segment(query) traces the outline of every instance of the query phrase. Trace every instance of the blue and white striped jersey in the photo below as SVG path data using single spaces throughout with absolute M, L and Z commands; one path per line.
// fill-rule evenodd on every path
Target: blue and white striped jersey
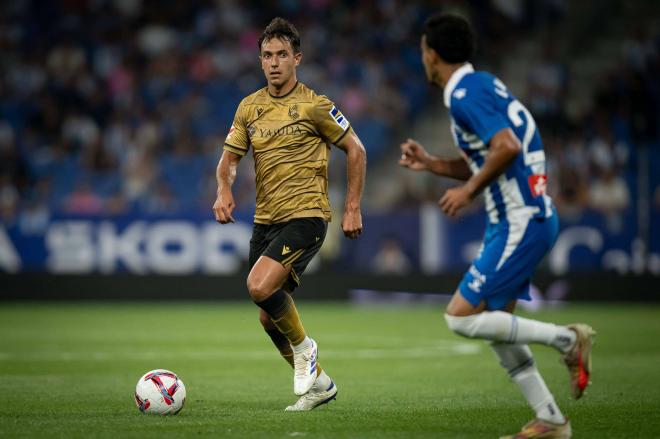
M 475 72 L 471 64 L 467 63 L 451 75 L 444 91 L 444 103 L 449 109 L 451 117 L 451 130 L 456 144 L 467 161 L 473 173 L 479 172 L 488 153 L 488 144 L 493 136 L 502 129 L 511 128 L 520 141 L 522 148 L 521 152 L 507 170 L 484 190 L 486 209 L 491 224 L 498 224 L 504 222 L 512 223 L 514 219 L 550 217 L 553 213 L 552 201 L 546 194 L 546 168 L 544 148 L 534 120 L 529 111 L 513 96 L 499 79 L 487 72 Z

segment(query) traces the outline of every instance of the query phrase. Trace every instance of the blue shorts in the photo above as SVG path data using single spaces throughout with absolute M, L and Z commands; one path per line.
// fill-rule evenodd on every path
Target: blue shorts
M 488 310 L 502 310 L 512 301 L 518 299 L 530 300 L 529 291 L 531 278 L 537 266 L 554 245 L 558 234 L 558 220 L 556 210 L 551 217 L 543 219 L 523 218 L 515 221 L 498 224 L 488 224 L 481 251 L 462 279 L 459 289 L 463 297 L 475 307 L 484 301 Z

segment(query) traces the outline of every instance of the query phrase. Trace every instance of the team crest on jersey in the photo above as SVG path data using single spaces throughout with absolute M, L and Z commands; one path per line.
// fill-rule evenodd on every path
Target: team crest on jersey
M 298 108 L 297 104 L 295 104 L 291 106 L 290 105 L 288 113 L 290 117 L 294 120 L 298 119 L 299 117 Z
M 464 88 L 459 88 L 461 89 L 456 89 L 453 94 L 453 97 L 458 100 L 459 100 L 465 97 L 467 93 L 467 90 Z
M 528 182 L 532 196 L 537 197 L 546 194 L 547 186 L 547 177 L 542 174 L 535 174 L 528 177 Z
M 264 111 L 262 107 L 257 107 L 256 112 L 257 110 L 257 117 L 260 117 L 263 112 Z
M 334 106 L 333 106 L 329 113 L 336 123 L 344 130 L 346 130 L 349 124 L 349 122 L 338 109 Z
M 253 137 L 256 131 L 256 127 L 254 125 L 250 125 L 247 130 L 249 137 Z

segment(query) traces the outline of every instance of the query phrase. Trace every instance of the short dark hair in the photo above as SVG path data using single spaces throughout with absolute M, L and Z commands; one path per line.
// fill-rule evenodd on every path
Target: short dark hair
M 265 29 L 258 41 L 259 52 L 261 53 L 262 42 L 269 42 L 272 38 L 278 38 L 287 41 L 291 44 L 294 54 L 300 53 L 300 36 L 298 31 L 292 23 L 280 17 L 275 17 Z
M 475 50 L 476 46 L 474 33 L 469 23 L 463 18 L 457 15 L 445 14 L 436 14 L 425 21 L 423 35 L 426 35 L 426 42 L 428 46 L 436 51 L 443 60 L 449 63 L 460 63 L 468 61 L 472 56 Z

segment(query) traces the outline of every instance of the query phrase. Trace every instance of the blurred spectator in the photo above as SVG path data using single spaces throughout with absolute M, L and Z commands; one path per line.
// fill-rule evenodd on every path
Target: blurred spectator
M 595 180 L 591 182 L 589 192 L 589 205 L 593 208 L 601 212 L 605 215 L 608 226 L 613 232 L 620 231 L 623 224 L 623 214 L 630 204 L 630 194 L 625 180 L 619 176 L 613 169 L 603 169 L 597 175 Z
M 632 35 L 623 44 L 623 53 L 625 61 L 637 72 L 643 73 L 647 69 L 647 64 L 657 57 L 657 49 L 652 41 L 648 36 L 643 26 L 637 26 L 632 29 Z
M 531 69 L 528 82 L 528 99 L 530 110 L 537 122 L 544 125 L 553 130 L 558 129 L 561 123 L 568 80 L 566 67 L 558 61 L 555 47 L 552 41 L 547 41 L 541 49 L 541 58 Z
M 368 99 L 369 99 L 365 92 L 357 82 L 351 82 L 343 91 L 338 100 L 340 107 L 346 114 L 350 114 L 352 119 L 354 120 L 362 118 L 369 109 Z
M 73 192 L 65 199 L 64 204 L 65 211 L 72 214 L 95 215 L 102 213 L 104 206 L 103 199 L 96 194 L 89 183 L 85 182 L 79 182 L 76 186 Z
M 179 208 L 179 204 L 177 200 L 174 196 L 168 184 L 164 181 L 160 180 L 146 195 L 143 206 L 145 212 L 153 214 L 166 214 L 176 212 Z
M 126 161 L 123 168 L 122 181 L 124 195 L 130 203 L 138 201 L 144 197 L 153 183 L 158 174 L 155 162 L 152 155 L 147 153 L 141 154 L 134 152 Z
M 175 48 L 177 41 L 177 34 L 174 29 L 160 23 L 147 24 L 143 29 L 139 31 L 137 36 L 138 46 L 143 53 L 149 57 L 153 57 L 164 54 L 169 51 Z
M 559 173 L 559 190 L 554 199 L 560 214 L 563 218 L 570 221 L 574 221 L 578 220 L 587 206 L 588 198 L 588 193 L 584 178 L 581 174 L 574 169 L 567 167 L 561 169 Z
M 599 123 L 597 133 L 588 144 L 588 149 L 591 162 L 595 169 L 596 174 L 600 171 L 613 169 L 618 170 L 623 169 L 628 161 L 628 148 L 626 144 L 622 142 L 615 142 L 612 134 L 608 126 L 604 123 Z
M 6 178 L 9 183 L 16 188 L 16 191 L 25 190 L 28 184 L 28 170 L 24 160 L 18 155 L 18 149 L 16 145 L 14 132 L 10 125 L 0 120 L 0 178 Z
M 397 238 L 392 236 L 388 236 L 380 240 L 381 244 L 380 248 L 374 256 L 371 262 L 371 268 L 374 273 L 383 274 L 406 275 L 412 270 L 412 265 L 402 248 Z
M 73 80 L 77 74 L 81 72 L 86 64 L 85 55 L 83 49 L 69 41 L 65 41 L 53 47 L 48 55 L 46 64 L 49 72 L 53 79 L 62 85 L 66 84 Z
M 564 148 L 557 148 L 552 152 L 562 156 L 563 160 L 562 166 L 568 166 L 584 177 L 589 176 L 590 166 L 590 157 L 584 137 L 583 127 L 577 126 L 571 129 Z
M 2 224 L 9 225 L 13 223 L 18 212 L 19 198 L 19 194 L 17 189 L 14 185 L 9 175 L 0 175 L 0 219 L 2 219 Z
M 41 200 L 35 199 L 33 200 L 28 200 L 21 212 L 18 220 L 21 233 L 27 236 L 43 234 L 45 230 L 46 230 L 50 220 L 50 212 L 46 204 Z

